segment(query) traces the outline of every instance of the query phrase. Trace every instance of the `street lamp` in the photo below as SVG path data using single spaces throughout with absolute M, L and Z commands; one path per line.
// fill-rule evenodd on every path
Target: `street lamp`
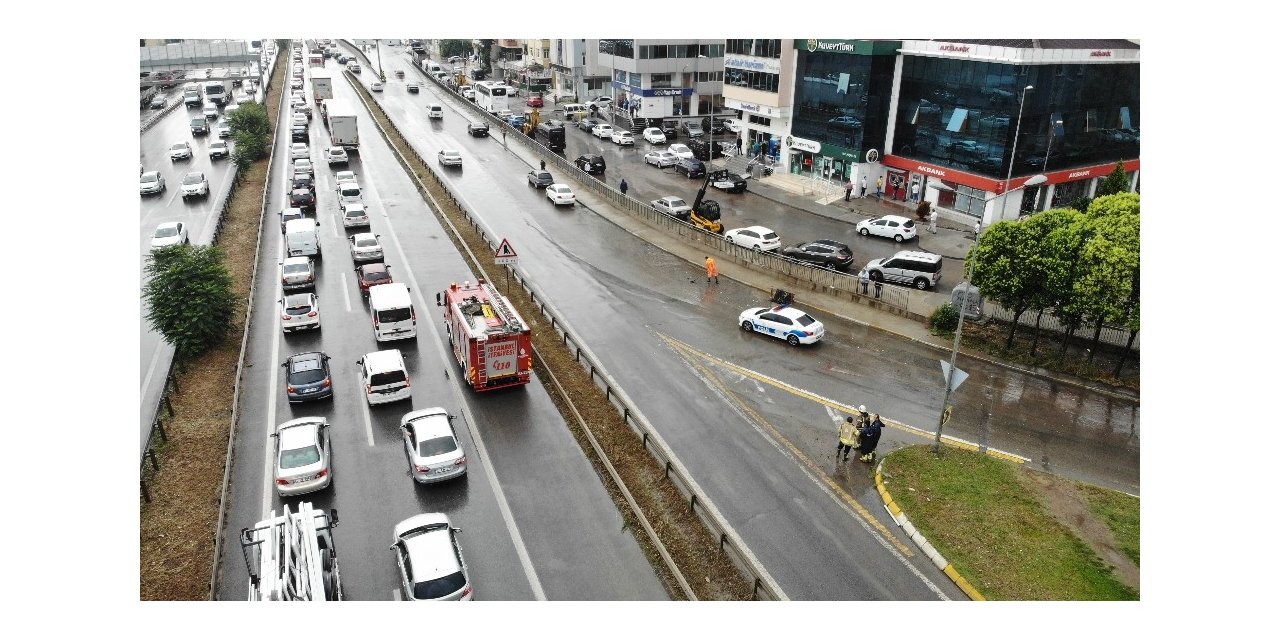
M 1022 90 L 1015 135 L 1011 149 L 1009 167 L 1001 196 L 1007 196 L 1009 190 L 1009 186 L 1015 161 L 1017 143 L 1020 132 L 1020 126 L 1027 92 L 1034 89 L 1033 85 L 1028 85 Z M 1004 210 L 1007 205 L 1007 200 L 1001 200 L 1001 217 L 1004 218 Z
M 967 311 L 970 290 L 972 286 L 969 282 L 971 263 L 966 259 L 964 277 L 964 292 L 948 368 L 946 374 L 944 397 L 936 431 L 933 450 L 936 455 L 940 451 L 941 435 L 943 426 L 950 416 L 949 400 L 953 389 L 955 375 L 957 370 L 955 364 L 962 333 L 964 318 Z M 1014 190 L 1019 190 L 1047 183 L 1047 177 L 1041 173 L 1031 177 L 1025 182 Z M 1010 190 L 1006 189 L 1005 193 L 983 201 L 984 205 L 991 200 L 1006 195 Z M 986 449 L 980 443 L 980 451 Z M 977 233 L 975 233 L 975 245 L 977 242 Z

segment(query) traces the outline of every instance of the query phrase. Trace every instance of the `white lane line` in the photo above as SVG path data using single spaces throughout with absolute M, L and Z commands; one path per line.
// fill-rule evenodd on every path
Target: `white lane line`
M 275 360 L 280 356 L 280 343 L 282 331 L 280 314 L 274 308 L 271 314 L 274 319 L 272 323 L 272 341 L 269 353 L 272 359 L 268 368 L 271 372 L 268 388 L 268 402 L 266 415 L 266 435 L 264 450 L 264 483 L 261 507 L 261 519 L 265 519 L 270 511 L 272 498 L 274 494 L 274 444 L 270 435 L 274 433 L 279 379 L 274 372 Z M 274 289 L 275 297 L 280 298 L 282 294 L 281 278 L 276 276 Z M 277 261 L 282 262 L 282 256 Z M 283 243 L 280 250 L 282 255 Z
M 394 589 L 392 593 L 392 600 L 397 601 L 401 601 L 401 593 L 400 589 Z
M 361 387 L 359 379 L 355 379 L 358 395 L 366 398 L 363 408 L 363 414 L 368 446 L 372 447 L 375 446 L 371 422 L 371 408 L 367 401 L 367 392 Z
M 144 394 L 149 387 L 159 361 L 160 353 L 166 343 L 161 339 L 157 344 L 155 349 L 153 350 L 153 354 L 147 374 L 143 380 L 141 390 Z M 145 402 L 145 398 L 142 400 Z
M 352 310 L 351 303 L 351 296 L 348 290 L 349 285 L 349 281 L 344 278 L 343 280 L 343 284 L 340 288 L 342 292 L 346 310 L 349 314 Z

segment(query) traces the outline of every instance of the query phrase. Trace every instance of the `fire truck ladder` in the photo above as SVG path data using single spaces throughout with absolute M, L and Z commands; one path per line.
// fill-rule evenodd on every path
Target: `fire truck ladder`
M 504 299 L 491 284 L 485 283 L 484 287 L 489 296 L 490 303 L 493 307 L 500 315 L 508 331 L 513 332 L 518 332 L 523 329 L 515 320 L 515 315 L 507 305 Z

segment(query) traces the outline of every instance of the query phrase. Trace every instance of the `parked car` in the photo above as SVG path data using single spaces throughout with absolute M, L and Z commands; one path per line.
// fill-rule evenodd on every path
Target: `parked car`
M 807 263 L 843 270 L 848 268 L 855 260 L 852 251 L 847 245 L 837 241 L 821 239 L 784 247 L 781 252 L 785 256 Z
M 710 142 L 712 141 L 701 139 L 694 139 L 689 142 L 689 148 L 693 153 L 694 157 L 706 161 L 724 156 L 724 146 L 731 143 Z
M 721 169 L 713 172 L 710 181 L 712 186 L 730 193 L 741 193 L 746 191 L 747 185 L 747 181 L 745 177 L 739 174 L 729 172 L 727 169 Z
M 739 316 L 738 324 L 745 331 L 762 333 L 787 341 L 789 345 L 811 344 L 820 340 L 824 334 L 824 325 L 804 311 L 791 306 L 777 305 L 772 307 L 757 307 L 744 310 Z
M 144 195 L 162 193 L 166 188 L 165 182 L 162 174 L 158 171 L 146 172 L 140 175 L 140 194 Z
M 613 133 L 612 125 L 607 123 L 599 123 L 592 128 L 591 133 L 598 138 L 610 138 Z
M 653 144 L 664 144 L 667 142 L 667 138 L 660 128 L 652 127 L 643 129 L 642 136 L 647 142 Z
M 666 120 L 661 123 L 660 128 L 664 135 L 668 141 L 678 139 L 679 125 L 677 121 L 671 120 Z
M 664 196 L 664 197 L 651 201 L 651 205 L 656 211 L 686 221 L 688 221 L 692 207 L 681 198 L 674 196 Z
M 687 145 L 676 143 L 668 146 L 668 150 L 679 158 L 693 158 L 694 156 L 693 152 Z
M 863 236 L 874 235 L 893 239 L 899 243 L 917 236 L 917 229 L 914 221 L 903 216 L 893 215 L 888 215 L 861 221 L 856 225 L 855 230 Z
M 283 497 L 292 496 L 322 490 L 330 486 L 332 478 L 329 425 L 324 417 L 305 417 L 286 422 L 278 426 L 272 435 L 275 443 L 274 483 L 278 494 Z
M 544 188 L 551 186 L 554 182 L 552 175 L 548 171 L 542 170 L 533 170 L 527 173 L 527 181 L 530 187 L 539 188 Z
M 606 168 L 604 159 L 601 155 L 588 154 L 582 155 L 575 159 L 574 164 L 583 171 L 589 174 L 603 174 Z
M 576 196 L 568 185 L 556 183 L 546 187 L 545 192 L 547 197 L 553 204 L 557 206 L 566 204 L 572 207 L 576 202 Z
M 427 513 L 411 517 L 397 524 L 394 529 L 391 550 L 395 555 L 400 577 L 401 595 L 405 600 L 472 600 L 473 592 L 457 535 L 460 530 L 452 526 L 448 516 L 442 513 Z
M 706 174 L 705 166 L 702 161 L 696 158 L 680 158 L 675 167 L 676 172 L 684 174 L 690 179 L 704 177 Z
M 578 122 L 578 128 L 588 132 L 592 132 L 595 126 L 599 125 L 601 121 L 591 118 L 584 118 Z
M 403 417 L 400 424 L 405 452 L 411 476 L 415 482 L 424 484 L 444 481 L 465 475 L 467 471 L 467 459 L 452 424 L 453 416 L 439 406 L 407 413 Z
M 694 121 L 686 120 L 681 125 L 681 131 L 692 138 L 705 135 L 705 132 L 700 124 Z
M 314 351 L 292 355 L 281 365 L 285 372 L 285 384 L 286 396 L 289 402 L 299 402 L 331 398 L 333 394 L 333 389 L 329 358 L 324 352 Z
M 649 164 L 662 168 L 675 165 L 679 159 L 675 154 L 669 151 L 652 151 L 644 155 L 644 161 Z
M 629 131 L 620 129 L 613 132 L 610 137 L 612 142 L 619 145 L 634 145 L 634 139 L 633 134 Z
M 770 229 L 759 225 L 729 230 L 725 234 L 725 239 L 739 246 L 759 251 L 771 251 L 777 249 L 782 245 L 778 235 Z
M 941 278 L 942 260 L 941 255 L 918 251 L 899 251 L 893 257 L 871 260 L 865 267 L 871 280 L 892 282 L 910 285 L 920 290 L 924 290 L 937 285 Z

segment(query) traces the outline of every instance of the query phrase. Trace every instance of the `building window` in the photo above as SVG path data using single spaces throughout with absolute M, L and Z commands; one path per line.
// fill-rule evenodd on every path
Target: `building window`
M 778 89 L 778 74 L 731 68 L 725 70 L 724 81 L 726 85 L 748 88 L 755 90 L 777 93 Z
M 650 88 L 669 88 L 673 86 L 672 81 L 672 74 L 666 73 L 668 74 L 651 74 L 650 79 Z
M 712 45 L 698 45 L 698 55 L 709 58 L 720 58 L 724 56 L 726 49 L 726 45 L 720 44 L 714 44 Z
M 771 119 L 762 116 L 750 115 L 748 118 L 748 122 L 754 124 L 760 125 L 766 127 L 771 126 Z
M 652 54 L 652 45 L 643 45 L 637 48 L 639 53 L 639 59 L 650 59 Z
M 699 72 L 697 75 L 697 82 L 723 82 L 724 78 L 724 72 Z

